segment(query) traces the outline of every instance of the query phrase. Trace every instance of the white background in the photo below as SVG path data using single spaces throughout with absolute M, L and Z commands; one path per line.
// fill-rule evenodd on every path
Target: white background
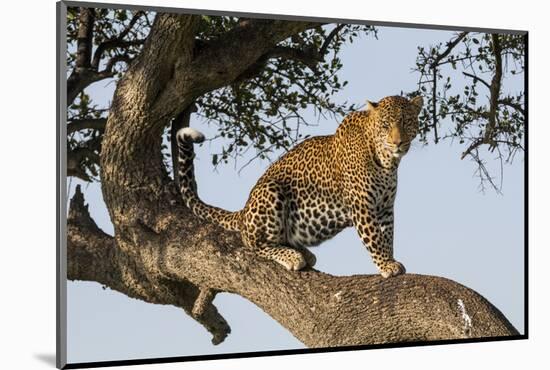
M 55 348 L 55 1 L 5 2 L 1 26 L 2 48 L 0 59 L 2 75 L 2 137 L 0 147 L 2 178 L 0 194 L 2 264 L 1 268 L 3 293 L 0 318 L 1 368 L 28 369 L 53 368 Z M 530 31 L 529 47 L 530 139 L 530 229 L 530 340 L 521 341 L 319 354 L 141 366 L 136 368 L 181 369 L 272 369 L 284 367 L 349 368 L 381 367 L 390 368 L 405 367 L 428 369 L 480 368 L 484 366 L 501 369 L 516 368 L 548 362 L 541 357 L 549 342 L 547 269 L 548 251 L 543 232 L 548 199 L 545 191 L 548 187 L 544 149 L 548 125 L 543 114 L 548 107 L 543 90 L 548 88 L 548 18 L 542 2 L 529 4 L 515 1 L 463 1 L 459 2 L 423 1 L 361 2 L 346 0 L 335 2 L 277 0 L 273 2 L 234 0 L 227 2 L 210 0 L 190 1 L 132 1 L 134 4 L 286 14 L 298 14 L 311 16 L 501 28 L 526 29 Z

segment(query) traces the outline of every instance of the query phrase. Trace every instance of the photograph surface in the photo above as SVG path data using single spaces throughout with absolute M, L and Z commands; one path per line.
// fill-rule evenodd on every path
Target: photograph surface
M 526 337 L 526 247 L 526 33 L 518 31 L 423 27 L 373 22 L 191 10 L 76 6 L 60 6 L 64 81 L 61 93 L 66 103 L 61 142 L 66 152 L 65 220 L 66 232 L 60 251 L 66 262 L 66 296 L 64 341 L 67 364 L 137 360 L 213 358 L 342 349 L 355 349 Z

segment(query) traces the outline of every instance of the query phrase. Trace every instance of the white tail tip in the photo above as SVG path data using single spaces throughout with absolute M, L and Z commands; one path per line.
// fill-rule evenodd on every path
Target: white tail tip
M 180 129 L 177 133 L 177 135 L 178 139 L 184 142 L 188 142 L 199 143 L 203 142 L 205 140 L 205 136 L 199 131 L 189 127 L 187 127 Z

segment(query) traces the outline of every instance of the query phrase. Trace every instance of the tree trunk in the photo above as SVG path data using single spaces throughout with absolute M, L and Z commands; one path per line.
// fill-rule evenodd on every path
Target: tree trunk
M 215 225 L 197 219 L 185 207 L 163 164 L 161 153 L 162 132 L 172 119 L 180 114 L 200 95 L 234 81 L 280 41 L 313 25 L 305 22 L 251 20 L 241 23 L 219 39 L 196 50 L 193 40 L 199 19 L 195 16 L 159 14 L 141 53 L 117 86 L 102 142 L 101 161 L 101 181 L 104 198 L 115 230 L 114 238 L 103 233 L 91 219 L 79 188 L 72 200 L 68 222 L 68 279 L 97 281 L 129 296 L 153 303 L 174 305 L 182 308 L 212 333 L 214 343 L 220 343 L 231 329 L 212 304 L 215 293 L 220 291 L 238 294 L 254 303 L 285 327 L 308 347 L 319 347 L 427 340 L 516 335 L 517 331 L 496 308 L 474 291 L 444 278 L 409 274 L 385 280 L 378 276 L 360 276 L 337 277 L 313 270 L 291 272 L 272 262 L 260 259 L 243 245 L 238 234 L 226 231 Z

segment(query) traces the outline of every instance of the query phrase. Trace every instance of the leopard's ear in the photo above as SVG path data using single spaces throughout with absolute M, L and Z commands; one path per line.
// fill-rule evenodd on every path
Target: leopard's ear
M 415 96 L 409 101 L 419 114 L 423 106 L 423 100 L 422 96 Z
M 367 101 L 367 110 L 373 110 L 377 108 L 378 107 L 378 103 L 376 102 L 372 102 L 368 100 Z

